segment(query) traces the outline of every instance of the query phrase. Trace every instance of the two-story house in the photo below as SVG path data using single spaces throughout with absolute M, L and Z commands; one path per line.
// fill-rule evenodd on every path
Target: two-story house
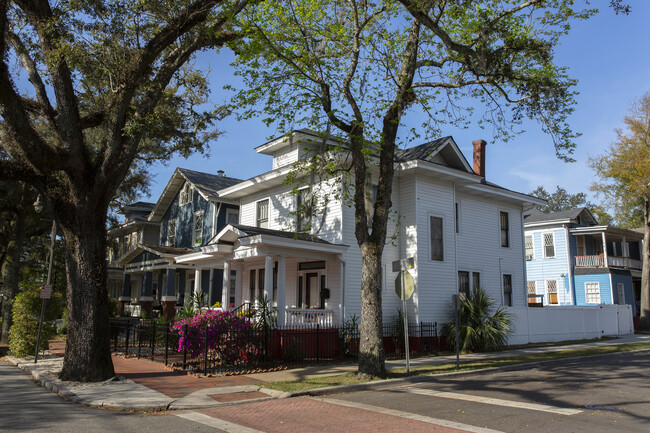
M 118 213 L 124 215 L 124 222 L 108 231 L 109 244 L 107 268 L 108 272 L 108 286 L 109 296 L 115 299 L 119 298 L 123 291 L 123 284 L 124 268 L 119 262 L 119 258 L 139 244 L 157 244 L 159 236 L 159 223 L 149 221 L 148 217 L 155 204 L 153 203 L 139 201 L 125 206 Z M 128 296 L 135 300 L 138 295 L 137 281 L 132 281 Z
M 136 238 L 119 257 L 118 262 L 123 268 L 122 292 L 119 299 L 122 310 L 127 303 L 137 303 L 141 309 L 150 313 L 153 307 L 160 306 L 168 317 L 173 317 L 177 304 L 182 305 L 197 284 L 206 295 L 211 305 L 220 300 L 223 269 L 202 268 L 199 272 L 194 265 L 176 264 L 174 257 L 194 252 L 204 245 L 228 223 L 237 223 L 239 217 L 238 204 L 230 199 L 223 199 L 218 195 L 219 190 L 241 182 L 241 180 L 225 176 L 222 171 L 212 174 L 177 168 L 156 203 L 150 207 L 145 223 L 157 226 L 156 237 Z
M 526 212 L 524 221 L 525 233 L 525 249 L 527 272 L 529 301 L 531 305 L 570 305 L 627 304 L 632 305 L 634 314 L 638 314 L 638 295 L 641 278 L 641 243 L 643 236 L 639 232 L 608 226 L 600 225 L 586 207 L 552 213 L 544 213 L 535 208 Z
M 334 137 L 324 137 L 304 128 L 273 140 L 256 148 L 256 152 L 273 157 L 271 171 L 218 191 L 219 198 L 240 203 L 240 223 L 227 225 L 197 252 L 176 256 L 177 265 L 224 269 L 223 299 L 235 307 L 264 295 L 277 307 L 279 326 L 311 324 L 338 324 L 355 314 L 360 315 L 361 255 L 354 233 L 354 210 L 343 198 L 343 183 L 328 179 L 314 180 L 298 186 L 298 191 L 284 181 L 295 168 L 293 164 L 333 145 L 346 146 Z M 470 165 L 451 137 L 446 137 L 398 152 L 392 200 L 393 216 L 383 257 L 383 313 L 386 321 L 396 315 L 401 303 L 393 291 L 396 274 L 392 272 L 391 261 L 413 256 L 416 264 L 411 272 L 416 284 L 416 291 L 408 306 L 411 319 L 417 321 L 446 321 L 450 314 L 452 295 L 481 285 L 498 304 L 525 307 L 527 302 L 523 237 L 523 211 L 535 205 L 544 204 L 541 200 L 494 185 L 485 179 L 485 142 L 479 139 L 473 143 L 474 165 Z M 301 205 L 313 199 L 314 193 L 329 198 L 312 209 Z

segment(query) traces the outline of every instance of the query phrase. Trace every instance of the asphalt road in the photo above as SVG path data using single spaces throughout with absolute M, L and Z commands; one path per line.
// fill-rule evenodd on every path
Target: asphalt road
M 376 391 L 359 392 L 329 396 L 333 399 L 365 404 L 374 407 L 404 411 L 415 414 L 506 432 L 609 432 L 650 432 L 650 351 L 644 351 L 572 360 L 561 360 L 533 368 L 433 378 L 430 382 Z
M 76 403 L 66 401 L 50 391 L 44 389 L 34 382 L 31 377 L 14 367 L 0 361 L 0 432 L 67 432 L 76 433 L 95 432 L 99 433 L 132 432 L 217 432 L 224 431 L 169 414 L 138 414 L 84 407 Z
M 158 414 L 136 414 L 87 408 L 65 401 L 35 384 L 30 377 L 13 367 L 0 362 L 0 432 L 28 431 L 95 432 L 218 432 L 222 431 L 255 433 L 352 432 L 356 433 L 407 432 L 413 433 L 426 432 L 452 433 L 465 432 L 590 432 L 650 432 L 650 351 L 637 352 L 560 361 L 524 368 L 430 378 L 426 381 L 406 386 L 388 386 L 382 389 L 329 395 L 322 398 L 304 397 L 246 403 L 209 409 Z

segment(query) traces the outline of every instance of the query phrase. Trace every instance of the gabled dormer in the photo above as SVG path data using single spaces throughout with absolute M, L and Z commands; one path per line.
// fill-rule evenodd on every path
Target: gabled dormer
M 160 245 L 179 248 L 197 248 L 203 245 L 228 223 L 237 223 L 239 214 L 238 202 L 220 198 L 218 191 L 241 182 L 240 179 L 227 177 L 223 171 L 213 174 L 199 172 L 181 168 L 177 168 L 151 212 L 148 220 L 160 223 Z

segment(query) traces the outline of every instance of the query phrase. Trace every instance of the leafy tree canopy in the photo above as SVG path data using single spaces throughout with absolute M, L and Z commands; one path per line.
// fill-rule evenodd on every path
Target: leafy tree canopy
M 612 143 L 604 154 L 590 159 L 590 166 L 594 169 L 599 180 L 592 185 L 592 190 L 603 194 L 606 200 L 615 209 L 615 219 L 619 225 L 629 228 L 637 228 L 644 224 L 644 210 L 650 197 L 650 91 L 632 104 L 624 120 L 625 128 L 616 130 L 617 140 Z

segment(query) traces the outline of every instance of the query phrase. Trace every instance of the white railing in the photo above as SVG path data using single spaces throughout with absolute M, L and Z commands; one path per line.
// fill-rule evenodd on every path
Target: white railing
M 610 267 L 615 267 L 633 269 L 642 269 L 642 262 L 639 260 L 635 260 L 628 257 L 608 257 L 608 263 Z
M 613 267 L 633 269 L 642 269 L 642 262 L 639 260 L 635 260 L 628 257 L 618 257 L 608 256 L 607 264 L 609 267 Z M 592 255 L 588 256 L 575 256 L 575 267 L 605 267 L 604 255 Z
M 286 309 L 285 320 L 285 327 L 308 328 L 314 328 L 318 325 L 321 327 L 329 327 L 333 326 L 334 315 L 332 310 L 312 309 Z
M 604 267 L 604 256 L 600 255 L 592 255 L 588 256 L 575 256 L 575 267 Z

